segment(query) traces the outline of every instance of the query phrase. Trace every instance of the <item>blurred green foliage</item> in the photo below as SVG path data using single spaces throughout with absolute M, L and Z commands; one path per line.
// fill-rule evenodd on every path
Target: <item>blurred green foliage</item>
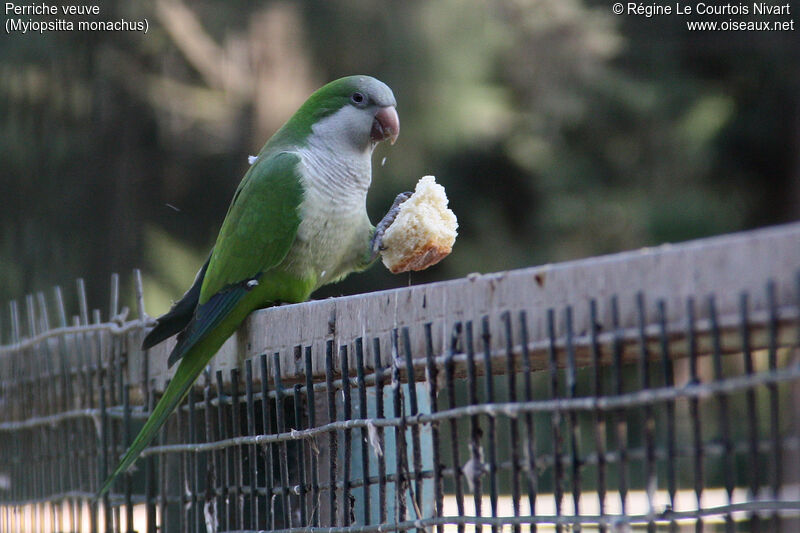
M 369 210 L 376 220 L 398 192 L 410 189 L 421 175 L 433 174 L 445 185 L 461 226 L 453 256 L 427 272 L 393 277 L 380 266 L 319 292 L 318 298 L 575 258 L 793 220 L 800 210 L 800 33 L 688 32 L 681 18 L 614 17 L 608 2 L 571 0 L 457 1 L 230 2 L 157 0 L 126 2 L 115 0 L 101 4 L 105 19 L 149 19 L 149 33 L 75 32 L 3 36 L 0 49 L 0 301 L 86 277 L 92 302 L 106 301 L 108 274 L 141 267 L 145 273 L 148 311 L 157 315 L 186 289 L 209 250 L 248 159 L 314 88 L 340 75 L 370 73 L 394 87 L 402 125 L 399 144 L 377 149 Z

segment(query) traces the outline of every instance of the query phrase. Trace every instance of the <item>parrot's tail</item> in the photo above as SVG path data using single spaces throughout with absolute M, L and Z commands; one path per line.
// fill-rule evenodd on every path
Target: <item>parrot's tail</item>
M 131 467 L 137 458 L 152 440 L 174 410 L 184 399 L 197 378 L 228 337 L 232 334 L 252 309 L 253 302 L 244 299 L 250 293 L 244 286 L 234 286 L 215 295 L 206 302 L 196 308 L 193 319 L 179 335 L 177 344 L 170 355 L 168 362 L 170 366 L 180 359 L 180 364 L 161 398 L 143 427 L 114 471 L 106 480 L 98 493 L 98 498 L 108 491 L 116 478 Z
M 226 339 L 228 335 L 211 335 L 191 348 L 180 364 L 163 395 L 137 436 L 114 471 L 105 481 L 97 494 L 98 499 L 111 488 L 116 478 L 130 468 L 144 449 L 146 448 L 169 417 L 186 396 L 197 378 Z

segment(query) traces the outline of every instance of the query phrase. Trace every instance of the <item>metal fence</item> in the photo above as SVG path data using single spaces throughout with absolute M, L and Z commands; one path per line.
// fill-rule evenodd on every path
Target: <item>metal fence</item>
M 143 309 L 140 277 L 135 275 L 137 318 L 130 321 L 119 303 L 119 278 L 113 276 L 108 319 L 90 310 L 79 281 L 76 314 L 70 323 L 61 293 L 30 296 L 0 316 L 0 531 L 266 531 L 348 533 L 415 530 L 442 531 L 600 530 L 798 531 L 800 519 L 800 223 L 684 244 L 377 293 L 268 309 L 255 313 L 217 355 L 184 404 L 130 472 L 99 503 L 92 496 L 147 417 L 166 381 L 168 344 L 143 353 L 138 346 L 149 320 Z

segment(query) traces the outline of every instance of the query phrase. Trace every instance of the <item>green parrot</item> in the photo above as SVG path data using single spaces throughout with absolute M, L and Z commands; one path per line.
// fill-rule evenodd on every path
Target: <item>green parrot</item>
M 142 342 L 145 350 L 177 333 L 177 342 L 168 359 L 169 367 L 181 361 L 165 392 L 123 458 L 98 492 L 98 498 L 108 491 L 117 476 L 128 470 L 182 400 L 215 353 L 252 310 L 280 304 L 306 301 L 315 289 L 372 265 L 382 246 L 383 232 L 395 218 L 400 204 L 411 194 L 402 192 L 376 228 L 371 224 L 366 211 L 366 195 L 371 182 L 371 156 L 376 144 L 388 139 L 393 145 L 400 131 L 394 94 L 388 86 L 371 76 L 349 76 L 332 82 L 315 91 L 288 121 L 265 144 L 237 188 L 210 256 L 198 273 L 191 288 L 157 323 Z

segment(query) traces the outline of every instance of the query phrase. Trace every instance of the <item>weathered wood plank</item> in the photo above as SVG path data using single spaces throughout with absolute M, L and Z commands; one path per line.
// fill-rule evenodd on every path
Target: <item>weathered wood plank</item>
M 740 292 L 750 292 L 750 311 L 756 317 L 766 312 L 765 282 L 775 281 L 779 308 L 796 302 L 796 276 L 800 268 L 800 223 L 563 263 L 469 277 L 456 280 L 267 309 L 255 312 L 212 360 L 212 371 L 240 366 L 243 360 L 264 353 L 280 353 L 283 377 L 289 382 L 302 378 L 303 362 L 295 360 L 295 345 L 311 345 L 315 378 L 324 376 L 324 341 L 332 338 L 338 344 L 350 344 L 361 335 L 366 341 L 378 337 L 385 354 L 391 354 L 391 330 L 408 325 L 415 359 L 424 357 L 423 323 L 432 322 L 434 348 L 440 354 L 446 351 L 454 323 L 469 320 L 477 322 L 488 314 L 492 331 L 491 350 L 501 352 L 506 348 L 501 319 L 503 313 L 527 310 L 530 339 L 536 369 L 545 367 L 545 349 L 548 343 L 546 313 L 549 308 L 556 309 L 556 331 L 559 338 L 564 334 L 564 307 L 572 305 L 580 363 L 589 362 L 580 337 L 589 334 L 589 300 L 597 300 L 599 322 L 607 333 L 610 322 L 610 298 L 618 297 L 621 327 L 633 342 L 637 325 L 636 294 L 644 291 L 649 322 L 653 323 L 657 299 L 666 301 L 667 321 L 673 330 L 684 325 L 686 298 L 695 297 L 698 319 L 707 317 L 705 298 L 715 294 L 718 314 L 729 327 L 737 316 Z M 150 350 L 150 373 L 161 387 L 168 374 L 165 363 L 172 341 Z M 139 353 L 132 353 L 129 368 L 131 382 L 138 382 Z M 727 343 L 735 343 L 735 328 L 728 330 Z M 514 332 L 519 328 L 514 315 Z M 701 334 L 701 348 L 707 345 Z

